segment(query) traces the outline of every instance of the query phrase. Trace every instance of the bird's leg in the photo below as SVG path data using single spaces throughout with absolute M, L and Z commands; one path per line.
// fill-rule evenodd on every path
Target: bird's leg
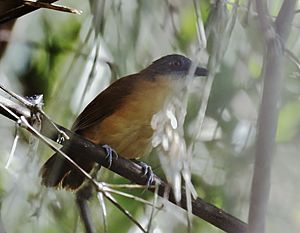
M 143 176 L 147 176 L 147 182 L 146 184 L 148 188 L 152 183 L 154 180 L 154 174 L 152 170 L 151 166 L 150 166 L 147 164 L 141 161 L 134 159 L 131 160 L 133 161 L 142 167 L 143 172 Z
M 104 145 L 102 145 L 102 147 L 106 152 L 107 156 L 106 157 L 108 160 L 109 164 L 108 168 L 110 168 L 112 164 L 113 156 L 113 155 L 117 156 L 115 157 L 118 158 L 118 155 L 116 151 L 108 145 L 106 144 Z

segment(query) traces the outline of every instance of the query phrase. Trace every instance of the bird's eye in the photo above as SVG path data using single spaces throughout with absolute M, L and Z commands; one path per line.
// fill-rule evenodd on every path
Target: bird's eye
M 169 65 L 175 67 L 180 67 L 181 65 L 181 61 L 177 60 L 177 61 L 170 62 Z

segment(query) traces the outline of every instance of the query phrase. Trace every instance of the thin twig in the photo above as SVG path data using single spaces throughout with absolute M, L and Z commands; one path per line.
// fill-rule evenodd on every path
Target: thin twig
M 0 15 L 0 24 L 7 22 L 13 19 L 15 19 L 31 12 L 39 9 L 41 7 L 37 6 L 32 6 L 32 4 L 30 5 L 27 3 L 26 5 L 24 2 L 20 1 L 18 1 L 14 7 L 6 11 Z M 43 0 L 42 2 L 50 4 L 57 1 L 58 0 Z M 38 1 L 40 2 L 42 1 Z
M 244 20 L 243 20 L 246 25 L 248 25 L 248 23 L 249 21 L 251 8 L 252 0 L 248 0 L 247 5 L 246 11 L 246 15 L 244 16 Z
M 151 231 L 151 226 L 155 211 L 155 207 L 158 199 L 158 185 L 156 185 L 155 188 L 153 201 L 152 205 L 151 212 L 147 228 L 147 232 L 151 232 L 150 229 Z
M 205 33 L 204 26 L 201 15 L 201 10 L 199 4 L 199 2 L 195 0 L 193 0 L 195 14 L 196 16 L 196 23 L 197 35 L 199 47 L 200 50 L 205 49 L 207 45 L 207 41 Z
M 286 48 L 285 50 L 285 54 L 288 59 L 297 67 L 299 73 L 300 71 L 300 60 L 298 58 L 293 52 Z
M 134 189 L 140 189 L 155 188 L 155 185 L 151 186 L 134 184 L 110 184 L 106 183 L 105 185 L 108 187 L 113 188 L 119 188 Z
M 117 194 L 134 200 L 147 205 L 151 206 L 153 205 L 152 202 L 147 201 L 141 198 L 124 192 L 115 190 L 108 187 L 107 188 L 105 184 L 103 184 L 103 188 L 102 191 L 105 192 Z M 160 209 L 163 207 L 161 206 L 154 206 L 154 208 Z
M 73 69 L 78 58 L 78 57 L 83 54 L 81 52 L 88 43 L 93 31 L 91 27 L 90 27 L 87 33 L 87 34 L 83 40 L 83 42 L 79 42 L 79 43 L 75 49 L 74 47 L 74 52 L 75 54 L 71 62 L 64 75 L 61 76 L 66 77 L 58 81 L 55 85 L 51 94 L 51 96 L 55 96 L 57 101 L 62 101 L 63 97 L 65 97 L 64 93 L 67 91 L 66 88 L 71 86 L 71 93 L 74 89 L 74 85 L 70 85 L 77 83 L 75 82 L 73 83 L 73 79 L 71 83 L 69 79 L 74 77 L 70 74 Z M 84 57 L 86 60 L 90 60 L 88 53 L 89 52 L 86 52 Z
M 19 128 L 20 127 L 16 126 L 15 131 L 15 135 L 12 147 L 10 153 L 9 157 L 5 166 L 6 169 L 8 169 L 13 158 L 15 153 L 16 148 L 19 138 Z
M 113 196 L 108 193 L 103 192 L 103 195 L 112 203 L 126 216 L 136 225 L 137 225 L 140 230 L 145 233 L 147 233 L 147 231 L 142 227 L 138 221 L 136 221 L 129 211 L 128 211 L 121 206 L 113 197 Z
M 10 109 L 6 106 L 5 107 L 4 103 L 0 102 L 0 107 L 6 111 L 17 123 L 19 119 L 19 116 L 16 114 Z
M 95 76 L 95 72 L 98 61 L 98 60 L 100 53 L 100 39 L 97 35 L 95 39 L 96 40 L 95 53 L 95 55 L 93 61 L 92 67 L 91 69 L 88 77 L 86 83 L 85 83 L 83 92 L 80 98 L 79 107 L 82 107 L 83 101 L 93 81 Z
M 36 8 L 44 8 L 59 11 L 64 12 L 71 13 L 75 14 L 80 15 L 83 13 L 81 12 L 83 11 L 79 10 L 65 6 L 61 5 L 53 4 L 45 2 L 29 0 L 23 0 L 23 3 L 26 5 L 32 6 Z
M 8 94 L 14 98 L 27 107 L 30 108 L 34 107 L 34 104 L 29 101 L 25 98 L 21 96 L 20 96 L 4 87 L 1 83 L 0 85 L 0 89 L 1 89 Z
M 8 94 L 30 109 L 33 113 L 39 112 L 43 116 L 49 120 L 49 121 L 53 126 L 64 138 L 68 140 L 69 138 L 67 134 L 63 131 L 58 128 L 53 122 L 50 118 L 43 110 L 41 107 L 42 105 L 42 96 L 39 97 L 41 97 L 39 101 L 34 103 L 23 97 L 9 90 L 1 84 L 0 85 L 0 89 L 1 89 Z
M 102 192 L 98 192 L 97 195 L 98 200 L 100 204 L 101 208 L 102 212 L 101 210 L 103 222 L 104 233 L 108 233 L 107 215 L 106 205 L 103 197 L 103 193 Z

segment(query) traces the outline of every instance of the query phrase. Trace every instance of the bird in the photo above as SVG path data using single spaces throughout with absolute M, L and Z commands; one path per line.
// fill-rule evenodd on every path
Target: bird
M 79 115 L 73 124 L 71 130 L 76 133 L 95 144 L 105 146 L 111 148 L 120 156 L 127 159 L 135 159 L 143 157 L 152 150 L 151 139 L 154 132 L 151 126 L 151 122 L 153 115 L 160 111 L 168 102 L 172 96 L 177 94 L 186 84 L 188 75 L 197 76 L 208 76 L 208 69 L 201 67 L 194 67 L 192 75 L 192 61 L 188 58 L 179 54 L 171 54 L 162 57 L 155 61 L 140 72 L 123 77 L 114 82 L 94 98 Z M 85 180 L 85 176 L 73 167 L 67 160 L 57 153 L 56 153 L 45 162 L 40 171 L 42 179 L 42 184 L 48 187 L 62 188 L 74 190 L 78 189 Z M 76 153 L 68 154 L 66 149 L 63 146 L 62 151 L 66 152 L 69 156 L 72 159 L 87 172 L 91 171 L 94 165 L 92 162 L 87 162 L 83 156 L 79 157 Z

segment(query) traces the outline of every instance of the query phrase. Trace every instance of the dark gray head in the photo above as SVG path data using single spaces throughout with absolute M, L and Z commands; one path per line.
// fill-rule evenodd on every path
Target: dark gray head
M 150 66 L 145 69 L 159 74 L 171 75 L 184 76 L 185 76 L 189 74 L 190 69 L 192 65 L 192 61 L 188 58 L 182 55 L 176 54 L 172 54 L 163 57 L 153 62 Z M 208 70 L 204 68 L 198 67 L 197 67 L 194 73 L 195 76 L 207 76 L 208 74 Z

